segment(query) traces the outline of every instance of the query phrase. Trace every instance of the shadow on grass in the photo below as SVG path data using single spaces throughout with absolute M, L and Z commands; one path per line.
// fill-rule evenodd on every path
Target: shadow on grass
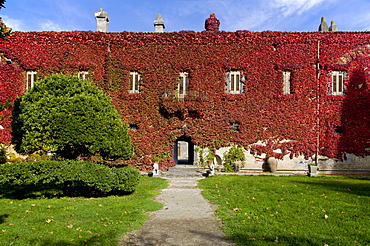
M 9 217 L 9 214 L 4 214 L 0 215 L 0 224 L 2 224 L 6 221 L 4 220 Z
M 303 246 L 321 246 L 325 244 L 325 243 L 322 238 L 318 239 L 317 238 L 313 238 L 309 239 L 304 237 L 290 236 L 291 237 L 283 236 L 278 236 L 274 238 L 270 237 L 262 238 L 251 238 L 246 234 L 234 234 L 230 239 L 234 240 L 233 241 L 238 243 L 238 245 L 249 245 L 253 246 L 270 245 L 279 244 L 277 245 L 294 246 L 298 245 Z
M 43 198 L 49 198 L 72 197 L 85 197 L 89 198 L 94 197 L 103 197 L 111 195 L 128 195 L 132 193 L 124 192 L 112 192 L 106 193 L 93 188 L 93 187 L 74 185 L 70 183 L 60 184 L 55 184 L 49 183 L 47 184 L 33 184 L 13 185 L 5 184 L 0 186 L 0 198 L 16 199 L 19 200 L 30 198 L 30 199 Z
M 77 245 L 75 246 L 81 245 L 85 245 L 89 246 L 94 245 L 117 245 L 118 241 L 114 242 L 114 238 L 118 237 L 115 233 L 111 232 L 109 233 L 105 233 L 100 236 L 94 236 L 89 238 L 83 239 L 78 239 L 74 240 L 68 239 L 63 240 L 43 239 L 37 239 L 31 240 L 29 241 L 29 245 L 31 245 L 50 246 L 51 245 L 56 246 Z
M 299 181 L 296 180 L 292 182 L 296 183 L 309 184 L 313 186 L 319 186 L 327 188 L 325 189 L 330 189 L 334 191 L 351 194 L 355 194 L 359 196 L 365 196 L 370 197 L 370 179 L 368 178 L 354 178 L 348 177 L 344 179 L 345 178 L 337 178 L 333 177 L 327 178 L 315 177 L 311 179 L 313 180 Z M 363 182 L 355 182 L 358 181 L 360 180 Z

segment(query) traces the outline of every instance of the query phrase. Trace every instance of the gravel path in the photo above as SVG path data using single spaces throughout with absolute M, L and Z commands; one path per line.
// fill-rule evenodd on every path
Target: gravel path
M 224 239 L 224 233 L 219 229 L 222 225 L 221 221 L 215 217 L 213 212 L 215 207 L 208 202 L 201 194 L 201 190 L 197 186 L 197 181 L 201 177 L 174 177 L 169 179 L 170 183 L 168 188 L 162 190 L 161 194 L 155 200 L 165 205 L 163 209 L 152 213 L 149 220 L 145 222 L 143 226 L 139 229 L 131 232 L 125 235 L 119 245 L 143 245 L 147 246 L 151 245 L 192 246 L 201 246 L 213 245 L 217 246 L 226 245 L 235 245 Z

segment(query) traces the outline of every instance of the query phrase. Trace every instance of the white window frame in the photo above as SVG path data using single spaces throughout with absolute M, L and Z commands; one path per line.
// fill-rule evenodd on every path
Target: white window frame
M 285 70 L 281 73 L 283 73 L 283 94 L 286 95 L 291 94 L 291 73 L 293 73 L 289 70 Z
M 239 71 L 230 71 L 226 73 L 227 88 L 226 89 L 228 93 L 233 94 L 239 94 L 243 93 L 245 77 L 244 78 L 243 72 Z
M 332 71 L 331 74 L 332 79 L 331 80 L 331 95 L 345 95 L 344 92 L 345 87 L 344 82 L 345 77 L 346 79 L 347 74 L 345 71 L 341 71 L 337 70 L 336 71 Z
M 37 72 L 35 71 L 27 71 L 26 74 L 26 90 L 28 90 L 32 88 L 33 88 L 34 84 L 34 83 L 36 80 L 36 76 Z
M 187 72 L 181 72 L 179 75 L 179 81 L 177 91 L 177 95 L 179 99 L 184 99 L 185 96 L 188 95 L 189 81 L 189 77 Z
M 142 76 L 139 72 L 135 71 L 136 72 L 130 72 L 130 84 L 129 93 L 140 93 L 140 84 L 142 77 Z
M 78 74 L 78 78 L 84 80 L 88 80 L 89 76 L 89 72 L 87 71 L 79 71 Z

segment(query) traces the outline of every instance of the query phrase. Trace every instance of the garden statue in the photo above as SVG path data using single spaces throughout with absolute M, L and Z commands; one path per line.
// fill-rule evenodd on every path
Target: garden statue
M 209 15 L 211 16 L 210 17 L 206 19 L 205 23 L 205 27 L 206 31 L 215 31 L 215 32 L 219 31 L 220 21 L 217 19 L 215 14 L 213 13 Z
M 153 175 L 159 175 L 159 166 L 157 162 L 156 161 L 153 165 Z
M 210 175 L 214 175 L 215 170 L 215 166 L 213 162 L 209 165 L 210 171 Z

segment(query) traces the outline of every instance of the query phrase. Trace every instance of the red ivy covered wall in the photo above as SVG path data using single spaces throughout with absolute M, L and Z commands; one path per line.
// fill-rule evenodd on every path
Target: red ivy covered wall
M 118 33 L 70 32 L 16 33 L 6 41 L 0 41 L 0 51 L 8 58 L 17 63 L 23 71 L 32 70 L 37 71 L 40 77 L 55 73 L 75 73 L 79 71 L 88 71 L 93 74 L 94 82 L 111 96 L 124 121 L 138 127 L 129 131 L 136 150 L 136 156 L 127 163 L 144 167 L 151 165 L 154 157 L 159 156 L 164 159 L 163 165 L 173 165 L 171 154 L 175 140 L 182 135 L 189 136 L 196 145 L 215 149 L 237 143 L 246 148 L 260 140 L 269 142 L 269 147 L 257 150 L 271 153 L 273 149 L 279 148 L 292 155 L 302 153 L 308 157 L 318 153 L 331 157 L 344 158 L 343 153 L 352 153 L 360 156 L 369 155 L 369 84 L 368 74 L 370 33 L 317 33 L 251 32 L 247 31 L 227 32 L 199 32 L 183 31 L 176 33 Z M 12 91 L 19 95 L 24 91 L 25 76 L 19 69 L 12 65 L 13 70 L 7 71 L 5 64 L 1 69 L 1 95 L 12 95 L 7 92 Z M 231 70 L 241 70 L 245 76 L 244 93 L 235 95 L 226 93 L 225 73 Z M 187 72 L 189 76 L 189 96 L 182 102 L 163 96 L 165 92 L 173 92 L 177 86 L 179 72 Z M 346 96 L 330 96 L 331 74 L 333 70 L 346 71 L 349 75 L 346 80 Z M 130 71 L 137 71 L 142 74 L 141 93 L 128 94 Z M 283 79 L 282 72 L 287 70 L 292 74 L 291 94 L 283 96 Z M 231 130 L 231 123 L 239 123 L 239 130 Z M 9 142 L 8 131 L 0 140 Z M 294 141 L 278 143 L 286 138 Z M 17 82 L 8 87 L 7 81 Z

